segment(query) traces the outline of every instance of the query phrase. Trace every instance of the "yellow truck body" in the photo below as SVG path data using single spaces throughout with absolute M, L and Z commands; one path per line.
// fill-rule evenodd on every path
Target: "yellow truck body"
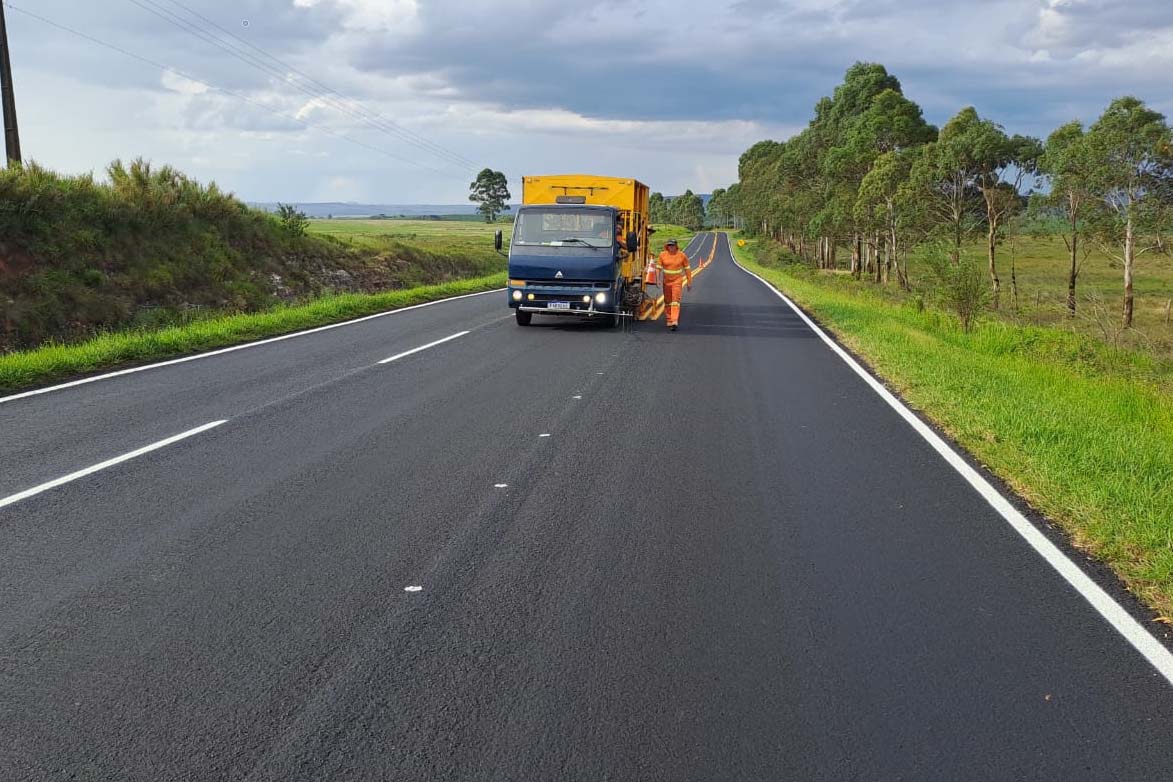
M 644 272 L 648 258 L 649 220 L 649 187 L 636 179 L 579 174 L 528 176 L 522 178 L 522 205 L 518 208 L 510 250 L 510 306 L 517 310 L 518 322 L 526 326 L 533 314 L 568 315 L 605 318 L 613 323 L 632 314 L 643 298 Z
M 614 207 L 620 214 L 624 222 L 623 232 L 635 231 L 640 240 L 639 250 L 624 261 L 622 274 L 628 281 L 641 276 L 647 259 L 649 231 L 649 187 L 639 180 L 580 174 L 523 176 L 522 204 L 556 204 L 578 196 L 584 197 L 585 204 Z

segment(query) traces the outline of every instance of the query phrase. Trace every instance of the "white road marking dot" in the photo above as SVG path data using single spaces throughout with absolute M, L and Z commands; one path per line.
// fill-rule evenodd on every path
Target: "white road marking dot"
M 581 400 L 583 397 L 580 395 L 576 395 L 572 397 L 576 400 Z
M 413 593 L 422 591 L 423 587 L 419 585 L 409 585 L 404 588 L 405 592 Z
M 508 486 L 508 484 L 504 483 L 499 483 L 494 485 L 494 487 L 500 489 L 509 487 Z

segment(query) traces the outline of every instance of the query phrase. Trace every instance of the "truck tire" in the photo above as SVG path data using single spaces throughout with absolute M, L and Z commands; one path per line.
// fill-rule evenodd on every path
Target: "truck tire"
M 533 313 L 531 312 L 524 312 L 520 309 L 516 309 L 515 313 L 517 324 L 520 326 L 528 326 L 531 324 Z

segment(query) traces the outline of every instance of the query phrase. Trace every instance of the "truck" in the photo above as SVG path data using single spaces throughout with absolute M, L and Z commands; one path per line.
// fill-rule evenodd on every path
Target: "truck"
M 649 187 L 634 179 L 570 174 L 522 177 L 522 203 L 516 214 L 508 256 L 508 301 L 520 326 L 529 326 L 535 314 L 597 320 L 612 327 L 636 312 L 644 299 L 649 233 Z M 500 252 L 503 245 L 502 231 L 495 233 L 496 248 Z

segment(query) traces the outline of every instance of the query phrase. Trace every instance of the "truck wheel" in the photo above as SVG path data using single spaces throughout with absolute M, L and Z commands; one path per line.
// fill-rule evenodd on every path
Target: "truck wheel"
M 520 326 L 530 326 L 532 319 L 533 312 L 525 312 L 516 308 L 515 313 L 517 324 Z

